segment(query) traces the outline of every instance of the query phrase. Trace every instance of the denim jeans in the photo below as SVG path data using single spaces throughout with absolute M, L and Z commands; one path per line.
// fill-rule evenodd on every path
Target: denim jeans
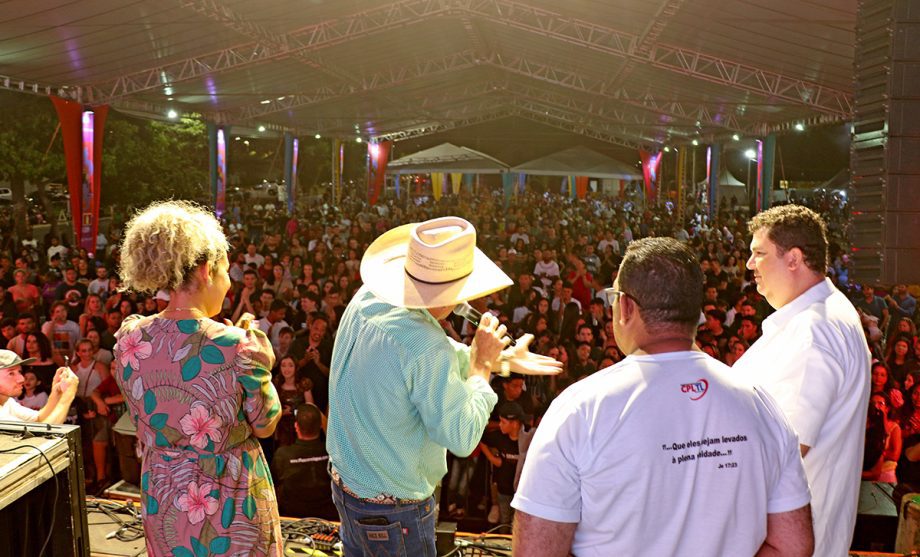
M 509 495 L 498 493 L 497 505 L 498 505 L 500 513 L 499 523 L 511 525 L 514 517 L 514 510 L 511 506 L 511 502 L 513 498 L 513 495 Z
M 459 506 L 463 506 L 469 489 L 469 483 L 473 476 L 478 459 L 478 457 L 473 457 L 461 458 L 457 457 L 453 461 L 450 473 L 447 498 L 447 503 L 453 503 Z M 442 506 L 444 503 L 444 499 L 442 499 Z
M 379 504 L 358 499 L 344 492 L 338 484 L 332 481 L 332 496 L 341 521 L 339 534 L 342 540 L 345 557 L 436 557 L 435 538 L 436 512 L 434 496 L 419 503 L 395 504 Z

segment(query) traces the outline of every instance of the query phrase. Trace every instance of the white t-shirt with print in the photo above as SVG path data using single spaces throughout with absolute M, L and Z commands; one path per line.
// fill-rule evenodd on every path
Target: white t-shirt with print
M 809 503 L 809 493 L 796 436 L 769 395 L 740 381 L 730 368 L 699 351 L 686 351 L 654 355 L 632 356 L 569 387 L 552 404 L 536 432 L 512 506 L 531 515 L 556 522 L 577 523 L 571 552 L 581 557 L 623 555 L 754 555 L 767 534 L 767 515 L 797 510 Z

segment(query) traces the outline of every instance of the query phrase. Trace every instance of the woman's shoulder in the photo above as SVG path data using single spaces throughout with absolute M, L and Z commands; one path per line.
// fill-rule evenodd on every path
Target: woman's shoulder
M 145 316 L 137 314 L 133 314 L 124 318 L 119 329 L 116 333 L 116 337 L 129 333 L 141 328 L 152 321 L 157 316 Z

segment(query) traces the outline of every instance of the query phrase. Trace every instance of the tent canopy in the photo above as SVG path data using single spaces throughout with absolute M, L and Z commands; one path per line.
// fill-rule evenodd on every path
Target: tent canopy
M 731 174 L 727 168 L 723 168 L 721 173 L 719 176 L 718 185 L 721 187 L 727 186 L 736 187 L 744 187 L 745 183 L 736 179 L 733 174 Z M 698 185 L 702 186 L 707 184 L 707 180 L 705 179 L 698 182 Z
M 515 166 L 512 171 L 535 175 L 562 176 L 578 175 L 604 179 L 641 180 L 643 175 L 638 170 L 627 164 L 582 146 L 576 146 Z
M 737 187 L 746 185 L 743 182 L 737 179 L 731 174 L 727 168 L 723 168 L 721 173 L 719 177 L 719 186 L 732 186 Z
M 450 143 L 443 144 L 391 161 L 387 168 L 387 174 L 407 173 L 454 172 L 463 173 L 496 174 L 508 171 L 508 165 L 493 157 L 466 147 L 454 145 Z

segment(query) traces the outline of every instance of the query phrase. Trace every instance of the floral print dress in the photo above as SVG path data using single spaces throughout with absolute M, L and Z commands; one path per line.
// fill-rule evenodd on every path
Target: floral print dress
M 143 452 L 141 483 L 141 506 L 148 554 L 152 557 L 268 556 L 281 557 L 283 548 L 276 497 L 267 462 L 250 428 L 267 425 L 281 410 L 270 372 L 274 360 L 271 345 L 263 333 L 227 326 L 208 319 L 171 320 L 158 317 L 130 316 L 118 332 L 116 378 L 135 424 Z

